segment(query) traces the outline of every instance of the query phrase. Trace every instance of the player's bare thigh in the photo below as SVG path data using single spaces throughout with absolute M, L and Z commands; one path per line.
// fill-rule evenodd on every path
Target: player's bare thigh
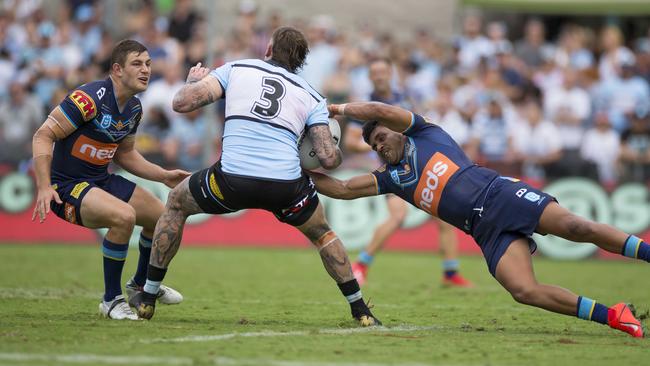
M 136 186 L 132 195 L 128 202 L 128 204 L 134 208 L 136 213 L 136 225 L 141 226 L 146 230 L 154 230 L 156 223 L 164 211 L 164 206 L 161 200 L 148 191 L 138 186 Z
M 93 228 L 109 228 L 117 226 L 132 225 L 135 223 L 135 211 L 132 206 L 98 187 L 92 187 L 86 194 L 81 202 L 80 211 L 81 219 L 84 227 Z

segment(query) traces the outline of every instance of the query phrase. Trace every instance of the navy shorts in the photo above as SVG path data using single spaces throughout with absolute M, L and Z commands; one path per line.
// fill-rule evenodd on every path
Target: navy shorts
M 105 178 L 97 180 L 86 180 L 80 179 L 56 182 L 53 185 L 63 203 L 59 204 L 54 201 L 51 202 L 51 209 L 57 216 L 71 223 L 84 226 L 80 214 L 81 202 L 91 188 L 96 187 L 105 191 L 125 202 L 129 201 L 137 185 L 122 176 L 111 174 Z
M 472 236 L 481 248 L 491 274 L 495 277 L 497 265 L 511 243 L 515 240 L 525 237 L 529 242 L 531 254 L 538 247 L 532 238 L 544 210 L 549 203 L 556 201 L 555 198 L 520 181 L 509 178 L 499 177 L 493 181 L 488 189 L 481 206 L 476 208 L 477 212 L 474 218 Z

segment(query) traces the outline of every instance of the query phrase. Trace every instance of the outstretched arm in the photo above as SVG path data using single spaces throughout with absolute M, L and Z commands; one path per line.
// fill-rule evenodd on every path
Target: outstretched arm
M 173 110 L 180 113 L 185 113 L 193 111 L 217 100 L 223 95 L 223 89 L 217 79 L 213 77 L 206 77 L 211 72 L 209 68 L 202 67 L 200 62 L 190 69 L 185 85 L 174 95 L 173 102 Z
M 331 116 L 337 115 L 341 115 L 364 121 L 377 121 L 381 124 L 394 131 L 401 133 L 406 131 L 411 125 L 413 120 L 413 116 L 411 112 L 402 108 L 378 102 L 357 102 L 337 105 L 335 104 L 327 106 Z
M 349 200 L 357 198 L 378 195 L 379 193 L 376 179 L 373 174 L 368 174 L 354 177 L 348 180 L 340 180 L 324 174 L 311 171 L 306 173 L 309 174 L 313 181 L 318 192 L 325 195 L 333 198 Z
M 126 137 L 120 144 L 115 154 L 114 158 L 115 162 L 127 171 L 139 177 L 149 180 L 161 182 L 167 185 L 168 187 L 173 188 L 184 179 L 192 174 L 179 169 L 171 170 L 166 170 L 159 166 L 148 161 L 134 148 L 136 138 L 132 135 Z

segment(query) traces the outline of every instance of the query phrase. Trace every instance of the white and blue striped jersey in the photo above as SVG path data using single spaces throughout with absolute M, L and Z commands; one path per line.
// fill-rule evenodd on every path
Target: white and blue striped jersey
M 325 98 L 315 91 L 305 80 L 274 63 L 255 59 L 248 59 L 228 63 L 212 71 L 210 75 L 218 79 L 223 89 L 226 100 L 225 121 L 221 162 L 223 171 L 230 174 L 277 180 L 295 180 L 302 176 L 297 145 L 298 140 L 306 128 L 321 124 L 328 125 L 328 112 Z

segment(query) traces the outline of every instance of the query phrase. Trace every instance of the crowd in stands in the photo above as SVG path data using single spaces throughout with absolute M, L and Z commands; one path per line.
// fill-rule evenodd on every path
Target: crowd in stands
M 484 22 L 477 14 L 464 17 L 456 37 L 441 40 L 427 28 L 414 28 L 411 37 L 400 39 L 378 25 L 365 23 L 342 33 L 332 16 L 322 15 L 307 19 L 286 19 L 277 11 L 261 17 L 259 7 L 265 3 L 243 0 L 230 16 L 236 19 L 232 29 L 209 38 L 207 20 L 192 0 L 173 0 L 169 9 L 162 9 L 152 1 L 127 1 L 129 9 L 119 34 L 111 33 L 103 1 L 67 0 L 57 14 L 46 13 L 43 0 L 0 0 L 0 163 L 24 166 L 31 156 L 31 136 L 49 112 L 77 85 L 107 76 L 111 48 L 119 39 L 130 37 L 145 43 L 153 60 L 153 75 L 148 90 L 140 96 L 145 114 L 138 132 L 137 147 L 150 161 L 195 171 L 213 161 L 216 156 L 205 156 L 205 144 L 214 144 L 218 153 L 219 136 L 206 137 L 207 131 L 221 130 L 222 102 L 211 118 L 199 112 L 182 115 L 171 110 L 172 95 L 183 85 L 187 70 L 198 61 L 206 62 L 211 51 L 215 67 L 238 58 L 262 58 L 271 32 L 280 25 L 289 24 L 306 31 L 311 51 L 301 75 L 333 103 L 368 100 L 374 86 L 368 76 L 368 65 L 375 59 L 390 60 L 392 89 L 403 96 L 413 110 L 448 128 L 476 161 L 511 176 L 523 176 L 533 180 L 547 180 L 578 175 L 600 180 L 605 186 L 630 181 L 650 181 L 650 32 L 641 38 L 626 37 L 615 24 L 596 29 L 569 23 L 563 25 L 556 39 L 549 38 L 543 21 L 531 17 L 520 32 L 522 39 L 512 39 L 507 24 L 499 21 Z

